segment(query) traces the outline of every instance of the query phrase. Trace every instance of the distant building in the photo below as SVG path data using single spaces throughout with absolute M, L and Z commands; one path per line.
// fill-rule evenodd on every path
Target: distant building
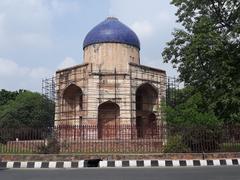
M 160 104 L 165 97 L 166 83 L 166 72 L 160 69 L 144 66 L 140 64 L 140 43 L 136 34 L 129 28 L 114 17 L 110 17 L 105 20 L 93 28 L 87 35 L 83 43 L 83 52 L 84 50 L 83 64 L 56 71 L 56 90 L 57 96 L 55 121 L 55 125 L 97 125 L 98 129 L 94 133 L 100 138 L 111 137 L 118 137 L 119 131 L 123 131 L 119 125 L 131 125 L 136 126 L 138 138 L 147 136 L 153 127 L 161 123 L 161 111 Z M 109 133 L 108 127 L 115 128 Z

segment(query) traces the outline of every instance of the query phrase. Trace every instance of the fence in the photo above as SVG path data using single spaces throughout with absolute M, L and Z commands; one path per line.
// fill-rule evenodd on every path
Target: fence
M 149 153 L 172 152 L 217 152 L 240 151 L 240 126 L 216 126 L 212 127 L 196 126 L 181 126 L 157 125 L 150 127 L 137 127 L 134 125 L 120 125 L 116 126 L 108 126 L 103 133 L 98 126 L 62 126 L 46 128 L 8 128 L 0 129 L 0 153 L 81 153 Z

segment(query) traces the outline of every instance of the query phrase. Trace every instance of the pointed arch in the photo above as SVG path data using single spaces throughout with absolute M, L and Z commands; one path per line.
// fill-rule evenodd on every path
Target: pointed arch
M 73 125 L 79 125 L 82 118 L 83 100 L 83 92 L 81 88 L 74 84 L 71 84 L 65 88 L 62 95 L 62 111 L 64 119 L 67 122 L 64 124 Z
M 139 138 L 143 138 L 148 136 L 149 132 L 149 128 L 152 128 L 153 124 L 155 124 L 156 116 L 154 112 L 155 107 L 158 105 L 158 89 L 153 85 L 149 83 L 143 83 L 145 84 L 141 84 L 136 90 L 136 98 L 135 96 L 136 102 L 136 121 L 137 135 Z
M 156 87 L 149 83 L 144 83 L 139 86 L 136 91 L 136 110 L 143 111 L 149 111 L 149 112 L 153 111 L 153 106 L 157 104 L 158 95 L 158 91 Z
M 136 92 L 139 88 L 148 87 L 150 88 L 158 94 L 158 90 L 159 91 L 157 87 L 151 83 L 149 82 L 145 82 L 141 84 L 137 87 Z
M 99 105 L 98 110 L 98 138 L 102 139 L 105 138 L 113 138 L 117 137 L 120 121 L 120 108 L 118 104 L 110 101 L 107 101 Z

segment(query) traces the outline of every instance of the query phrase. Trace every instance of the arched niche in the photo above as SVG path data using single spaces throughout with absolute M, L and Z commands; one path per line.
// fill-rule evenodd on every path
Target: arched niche
M 158 105 L 158 91 L 154 86 L 149 83 L 144 83 L 137 88 L 136 93 L 136 120 L 137 136 L 140 138 L 145 138 L 153 135 L 152 130 L 152 129 L 156 129 L 156 116 L 154 112 L 155 107 Z
M 98 110 L 98 138 L 101 139 L 112 138 L 116 138 L 118 133 L 120 122 L 120 107 L 116 103 L 109 101 L 108 101 L 99 105 Z
M 71 84 L 64 90 L 62 98 L 62 111 L 65 122 L 65 124 L 72 125 L 77 125 L 81 124 L 82 117 L 83 103 L 83 93 L 82 89 L 74 84 Z

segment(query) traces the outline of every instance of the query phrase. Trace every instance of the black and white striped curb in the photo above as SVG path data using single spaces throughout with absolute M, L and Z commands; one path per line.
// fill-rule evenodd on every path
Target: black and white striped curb
M 178 167 L 184 167 L 207 166 L 239 166 L 240 164 L 240 159 L 215 159 L 213 160 L 102 160 L 104 161 L 96 160 L 92 160 L 70 161 L 34 161 L 30 162 L 22 161 L 23 162 L 16 161 L 0 162 L 0 167 L 1 169 L 8 168 L 34 168 L 38 169 L 51 168 L 77 168 L 98 167 L 102 168 L 115 167 L 119 167 L 117 168 L 124 167 Z
M 84 164 L 84 160 L 80 161 L 31 161 L 33 162 L 29 161 L 30 162 L 22 161 L 23 162 L 16 161 L 0 162 L 0 168 L 34 168 L 38 169 L 43 168 L 82 168 L 86 166 L 86 164 Z
M 192 166 L 223 166 L 230 165 L 228 166 L 236 165 L 240 165 L 240 159 L 222 159 L 218 160 L 139 160 L 119 161 L 100 161 L 99 166 L 100 167 L 169 167 Z

